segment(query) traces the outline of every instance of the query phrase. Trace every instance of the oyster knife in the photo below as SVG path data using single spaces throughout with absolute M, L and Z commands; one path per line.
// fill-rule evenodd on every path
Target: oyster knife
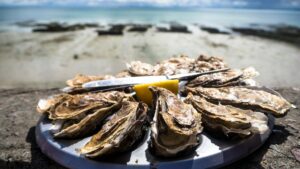
M 82 87 L 86 89 L 93 88 L 107 88 L 123 86 L 130 86 L 143 83 L 151 83 L 166 80 L 171 80 L 175 79 L 182 80 L 188 80 L 202 75 L 220 72 L 229 70 L 229 68 L 225 68 L 227 69 L 221 69 L 210 71 L 194 73 L 189 73 L 172 75 L 158 76 L 145 76 L 131 77 L 119 78 L 103 80 L 100 80 L 88 82 L 83 84 Z

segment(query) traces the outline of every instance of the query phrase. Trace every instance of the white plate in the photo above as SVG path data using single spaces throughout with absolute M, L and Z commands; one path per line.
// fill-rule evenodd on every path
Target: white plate
M 50 129 L 52 124 L 43 114 L 36 127 L 36 140 L 42 151 L 45 154 L 55 161 L 64 166 L 70 168 L 76 168 L 81 169 L 85 168 L 94 169 L 112 169 L 116 168 L 133 169 L 149 168 L 154 169 L 173 169 L 171 168 L 182 169 L 216 168 L 229 164 L 249 155 L 261 146 L 269 136 L 273 127 L 274 119 L 270 114 L 268 124 L 269 130 L 262 134 L 256 134 L 242 140 L 236 141 L 230 141 L 221 139 L 217 139 L 205 133 L 201 134 L 202 139 L 202 143 L 196 150 L 194 154 L 187 157 L 183 157 L 169 160 L 156 158 L 149 153 L 148 148 L 149 133 L 141 143 L 132 151 L 114 156 L 109 159 L 100 161 L 89 159 L 79 155 L 75 150 L 82 147 L 89 141 L 90 137 L 77 140 L 71 140 L 53 139 Z

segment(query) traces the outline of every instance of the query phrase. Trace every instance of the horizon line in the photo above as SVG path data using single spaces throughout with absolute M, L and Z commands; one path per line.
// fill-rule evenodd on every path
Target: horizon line
M 61 5 L 53 4 L 49 5 L 49 4 L 21 5 L 1 4 L 0 3 L 0 8 L 7 7 L 17 7 L 24 8 L 33 7 L 37 7 L 62 8 L 60 7 L 67 8 L 108 8 L 106 9 L 115 8 L 128 8 L 153 9 L 245 9 L 270 10 L 288 10 L 299 11 L 300 13 L 300 7 L 255 7 L 247 6 L 249 7 L 243 6 L 238 7 L 236 6 L 208 6 L 210 7 L 204 6 L 175 6 L 177 5 L 171 6 L 157 6 L 137 5 L 109 5 L 105 6 L 97 5 L 92 6 L 90 5 L 74 5 L 76 4 L 70 5 Z

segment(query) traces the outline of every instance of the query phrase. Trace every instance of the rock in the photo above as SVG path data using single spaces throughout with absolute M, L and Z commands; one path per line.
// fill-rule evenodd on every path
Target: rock
M 74 53 L 73 58 L 75 60 L 79 59 L 79 57 L 76 53 L 75 55 Z
M 100 27 L 99 26 L 99 25 L 95 23 L 85 23 L 79 24 L 81 23 L 75 24 L 73 24 L 69 25 L 64 23 L 52 22 L 50 23 L 39 23 L 35 24 L 35 28 L 31 31 L 36 32 L 60 32 L 71 31 L 82 30 L 86 28 Z
M 95 31 L 97 32 L 99 36 L 106 35 L 123 35 L 123 31 L 125 27 L 125 25 L 121 24 L 115 24 L 117 25 L 113 25 L 107 30 L 99 30 Z
M 231 30 L 245 35 L 251 35 L 266 38 L 285 41 L 293 43 L 297 43 L 299 46 L 300 40 L 300 29 L 299 27 L 284 25 L 270 25 L 265 28 L 260 27 L 254 28 L 256 27 L 242 27 L 244 28 L 232 27 Z
M 192 33 L 188 30 L 187 26 L 179 24 L 171 24 L 170 27 L 170 32 L 174 32 L 187 33 Z
M 228 32 L 219 30 L 218 28 L 211 27 L 205 26 L 201 26 L 200 29 L 209 33 L 214 34 L 231 34 Z
M 148 29 L 149 28 L 153 25 L 132 25 L 132 27 L 127 31 L 130 32 L 146 32 Z
M 157 27 L 157 31 L 162 32 L 169 32 L 184 33 L 192 33 L 188 30 L 187 26 L 177 23 L 171 23 L 170 26 L 170 28 L 162 27 Z
M 170 30 L 168 28 L 164 27 L 156 27 L 157 31 L 162 32 L 168 32 Z
M 52 23 L 40 24 L 36 24 L 37 28 L 35 28 L 31 31 L 36 32 L 59 32 L 70 31 L 70 28 L 65 24 L 61 24 L 57 22 L 50 22 Z
M 300 149 L 298 148 L 293 148 L 291 151 L 297 161 L 300 162 Z

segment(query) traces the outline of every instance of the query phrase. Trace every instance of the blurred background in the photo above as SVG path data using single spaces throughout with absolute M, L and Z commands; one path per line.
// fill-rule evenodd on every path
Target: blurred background
M 260 73 L 258 80 L 261 84 L 273 87 L 300 87 L 300 23 L 300 0 L 163 0 L 59 0 L 55 1 L 45 0 L 0 0 L 0 88 L 51 88 L 64 86 L 65 81 L 79 73 L 89 75 L 95 75 L 114 74 L 124 69 L 127 62 L 134 60 L 139 60 L 153 64 L 164 59 L 183 54 L 195 58 L 202 54 L 223 57 L 229 66 L 236 68 L 255 67 Z

